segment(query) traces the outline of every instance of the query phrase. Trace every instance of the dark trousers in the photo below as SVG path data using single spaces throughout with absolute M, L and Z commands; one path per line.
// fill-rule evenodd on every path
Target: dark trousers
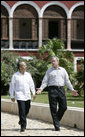
M 56 128 L 60 127 L 60 120 L 61 120 L 63 116 L 65 111 L 66 111 L 67 107 L 67 105 L 65 93 L 64 87 L 51 86 L 48 88 L 49 90 L 48 94 L 49 100 L 50 109 L 53 120 L 54 127 Z M 58 105 L 58 110 L 57 107 L 57 103 Z
M 21 128 L 26 128 L 27 122 L 26 121 L 26 117 L 29 112 L 30 106 L 30 100 L 25 101 L 19 100 L 17 100 L 18 104 L 19 113 L 19 117 L 21 126 Z

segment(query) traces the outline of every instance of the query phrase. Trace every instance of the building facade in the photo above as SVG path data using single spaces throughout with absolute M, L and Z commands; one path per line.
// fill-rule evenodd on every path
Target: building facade
M 40 47 L 42 47 L 46 40 L 49 38 L 51 39 L 55 37 L 61 39 L 65 44 L 65 49 L 73 51 L 73 52 L 75 56 L 75 61 L 74 61 L 76 64 L 76 60 L 81 57 L 84 57 L 84 1 L 1 1 L 1 49 L 4 50 L 8 50 L 22 52 L 28 51 L 32 53 L 36 54 Z

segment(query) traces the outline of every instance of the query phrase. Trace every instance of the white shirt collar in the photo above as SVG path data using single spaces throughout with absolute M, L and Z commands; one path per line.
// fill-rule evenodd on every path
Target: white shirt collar
M 26 70 L 24 73 L 25 74 L 20 73 L 20 71 L 17 72 L 21 75 L 24 75 L 26 74 Z
M 59 69 L 61 69 L 60 65 L 57 69 L 54 67 L 51 68 L 58 70 Z

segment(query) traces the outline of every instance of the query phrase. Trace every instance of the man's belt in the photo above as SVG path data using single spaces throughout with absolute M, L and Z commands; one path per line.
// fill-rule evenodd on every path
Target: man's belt
M 49 88 L 63 88 L 65 86 L 59 86 L 51 85 L 53 86 L 49 86 Z

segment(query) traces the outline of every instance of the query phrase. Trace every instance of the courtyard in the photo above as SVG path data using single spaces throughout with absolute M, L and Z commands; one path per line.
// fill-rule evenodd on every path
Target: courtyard
M 84 136 L 84 132 L 85 131 L 74 128 L 63 126 L 61 124 L 61 130 L 59 131 L 54 131 L 54 127 L 53 124 L 52 124 L 45 122 L 35 119 L 31 119 L 27 118 L 27 128 L 25 132 L 23 133 L 20 132 L 20 126 L 18 124 L 18 120 L 19 120 L 17 115 L 7 114 L 9 113 L 3 113 L 2 111 L 1 116 L 1 136 Z

